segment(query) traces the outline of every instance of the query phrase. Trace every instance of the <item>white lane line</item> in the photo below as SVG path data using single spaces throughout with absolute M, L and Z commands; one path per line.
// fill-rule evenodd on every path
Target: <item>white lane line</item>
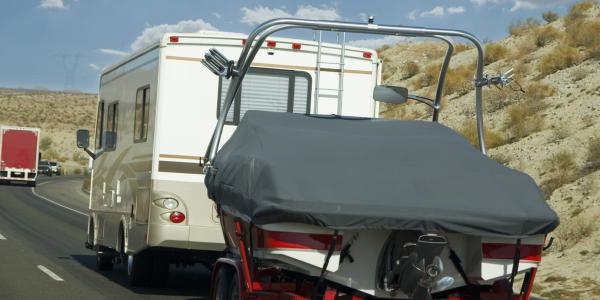
M 65 281 L 60 277 L 44 266 L 42 265 L 38 265 L 37 268 L 39 269 L 54 280 L 57 281 Z
M 89 215 L 85 213 L 75 209 L 65 206 L 54 201 L 36 193 L 34 188 L 32 186 L 31 190 L 33 194 L 39 198 L 47 201 L 53 204 L 68 210 L 79 214 L 84 216 L 88 216 Z
M 0 240 L 6 240 L 6 239 L 1 233 L 0 236 Z

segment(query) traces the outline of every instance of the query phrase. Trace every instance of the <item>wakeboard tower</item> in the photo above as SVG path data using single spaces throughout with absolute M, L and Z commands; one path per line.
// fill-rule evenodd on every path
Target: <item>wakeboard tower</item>
M 397 103 L 412 99 L 430 106 L 433 111 L 432 122 L 389 120 L 345 116 L 248 111 L 230 139 L 218 150 L 226 113 L 221 114 L 204 160 L 205 182 L 210 197 L 217 205 L 228 252 L 213 268 L 211 298 L 220 299 L 529 299 L 546 234 L 558 226 L 558 217 L 546 203 L 534 181 L 527 175 L 497 163 L 485 155 L 482 109 L 482 87 L 488 85 L 506 85 L 510 80 L 510 74 L 493 77 L 483 75 L 483 49 L 477 38 L 464 31 L 396 26 L 343 22 L 290 19 L 275 19 L 258 26 L 250 36 L 237 62 L 228 59 L 215 50 L 207 54 L 203 63 L 216 74 L 231 80 L 224 108 L 228 111 L 255 56 L 269 35 L 284 29 L 298 28 L 373 34 L 428 37 L 444 41 L 448 46 L 434 99 L 409 94 L 405 87 L 377 86 L 374 92 L 375 100 Z M 438 123 L 443 85 L 453 49 L 451 37 L 465 38 L 476 46 L 478 57 L 474 84 L 479 152 L 454 131 Z M 524 274 L 521 290 L 513 291 L 513 283 L 517 274 Z

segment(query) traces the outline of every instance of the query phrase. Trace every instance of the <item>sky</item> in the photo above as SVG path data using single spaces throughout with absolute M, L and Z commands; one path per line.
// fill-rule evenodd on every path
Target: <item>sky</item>
M 540 18 L 542 11 L 551 10 L 563 15 L 574 0 L 454 0 L 450 1 L 428 0 L 417 1 L 397 0 L 328 1 L 254 0 L 246 1 L 234 0 L 207 1 L 203 0 L 0 0 L 0 87 L 60 90 L 74 90 L 97 93 L 100 72 L 103 68 L 118 61 L 128 54 L 157 40 L 164 32 L 195 32 L 201 30 L 215 30 L 248 33 L 258 24 L 271 18 L 290 17 L 366 22 L 367 16 L 373 15 L 377 24 L 384 24 L 447 28 L 465 30 L 474 34 L 481 40 L 497 40 L 507 35 L 507 28 L 511 23 L 530 17 Z M 398 43 L 398 38 L 350 35 L 346 38 L 354 45 L 376 48 L 386 43 Z M 279 36 L 292 36 L 301 34 L 294 32 L 281 32 Z M 301 37 L 313 37 L 307 33 Z

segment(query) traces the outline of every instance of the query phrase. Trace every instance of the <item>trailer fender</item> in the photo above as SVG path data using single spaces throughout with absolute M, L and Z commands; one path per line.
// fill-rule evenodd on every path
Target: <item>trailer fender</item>
M 211 275 L 211 292 L 210 299 L 212 300 L 216 299 L 216 295 L 213 293 L 217 290 L 215 285 L 220 272 L 225 268 L 228 268 L 233 271 L 233 276 L 237 276 L 239 286 L 238 288 L 240 292 L 240 299 L 246 299 L 247 292 L 246 283 L 242 275 L 242 268 L 243 268 L 241 260 L 236 258 L 219 258 L 215 263 Z

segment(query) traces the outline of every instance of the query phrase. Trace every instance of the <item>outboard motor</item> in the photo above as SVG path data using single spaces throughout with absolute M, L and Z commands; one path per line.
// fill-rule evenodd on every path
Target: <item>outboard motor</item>
M 437 278 L 443 270 L 442 261 L 439 256 L 447 244 L 447 240 L 442 236 L 435 234 L 424 234 L 411 241 L 407 241 L 406 237 L 398 239 L 397 235 L 393 234 L 386 244 L 380 266 L 380 282 L 383 289 L 392 293 L 400 290 L 414 300 L 432 300 L 431 291 L 437 284 Z

